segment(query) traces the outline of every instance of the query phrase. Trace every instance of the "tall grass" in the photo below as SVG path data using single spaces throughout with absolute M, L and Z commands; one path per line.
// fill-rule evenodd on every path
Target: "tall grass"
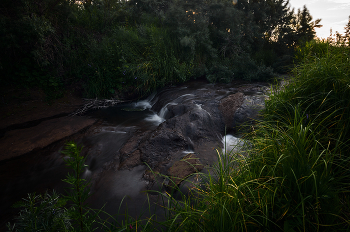
M 259 122 L 244 138 L 250 144 L 246 156 L 230 151 L 218 152 L 219 162 L 208 175 L 203 175 L 204 187 L 198 185 L 194 198 L 187 198 L 183 206 L 174 209 L 174 221 L 179 231 L 350 231 L 349 201 L 350 159 L 348 154 L 349 144 L 350 93 L 349 60 L 349 47 L 333 47 L 324 42 L 314 42 L 299 51 L 301 62 L 293 71 L 294 77 L 286 87 L 272 93 L 264 111 L 264 120 Z

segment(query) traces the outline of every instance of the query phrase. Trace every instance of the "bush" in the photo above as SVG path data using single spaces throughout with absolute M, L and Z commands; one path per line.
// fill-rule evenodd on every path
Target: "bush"
M 66 231 L 70 226 L 70 219 L 68 213 L 66 209 L 61 206 L 65 204 L 56 192 L 51 193 L 53 194 L 45 193 L 44 195 L 32 194 L 28 194 L 28 198 L 22 200 L 13 206 L 17 208 L 22 208 L 18 215 L 15 219 L 16 223 L 12 225 L 9 223 L 7 228 L 11 231 L 18 231 L 16 232 L 25 231 Z

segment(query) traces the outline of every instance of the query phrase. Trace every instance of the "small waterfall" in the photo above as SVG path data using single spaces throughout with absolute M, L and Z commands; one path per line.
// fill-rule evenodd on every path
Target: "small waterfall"
M 171 102 L 167 104 L 160 110 L 159 115 L 160 117 L 164 119 L 166 115 L 166 114 L 168 111 L 168 106 L 171 105 L 177 105 L 177 103 L 176 103 Z
M 154 114 L 151 115 L 145 118 L 145 120 L 153 123 L 157 125 L 157 126 L 161 124 L 161 123 L 165 121 L 165 119 L 159 116 L 160 115 L 154 113 Z
M 227 135 L 222 138 L 223 150 L 223 151 L 230 152 L 233 150 L 233 152 L 235 152 L 239 151 L 244 144 L 244 142 L 243 140 L 232 135 Z
M 87 168 L 85 168 L 85 170 L 82 176 L 84 179 L 89 179 L 90 178 L 92 173 L 91 170 L 90 170 Z
M 140 108 L 144 110 L 147 109 L 149 109 L 153 106 L 149 103 L 151 102 L 147 100 L 144 100 L 134 103 L 134 107 L 136 108 Z
M 150 115 L 150 116 L 145 118 L 146 121 L 149 121 L 155 123 L 157 125 L 159 125 L 166 120 L 165 117 L 165 116 L 168 111 L 167 107 L 170 105 L 177 105 L 177 103 L 173 103 L 171 102 L 169 103 L 168 103 L 163 107 L 161 109 L 159 113 L 160 114 L 153 113 L 155 114 Z
M 195 153 L 195 152 L 191 150 L 187 151 L 188 150 L 184 151 L 182 151 L 184 152 L 182 153 L 189 154 Z
M 202 108 L 202 104 L 195 104 L 198 108 L 199 110 L 204 111 L 210 116 L 212 115 L 206 110 Z
M 147 99 L 139 101 L 135 103 L 133 103 L 134 107 L 136 108 L 140 108 L 144 110 L 147 109 L 151 109 L 154 103 L 152 105 L 151 103 L 153 100 L 156 94 L 157 93 L 154 93 L 150 95 Z
M 153 123 L 158 126 L 159 125 L 166 120 L 165 118 L 166 114 L 168 111 L 168 106 L 171 105 L 176 105 L 178 104 L 177 101 L 181 102 L 185 101 L 182 99 L 188 97 L 192 97 L 195 95 L 193 94 L 184 94 L 178 97 L 174 100 L 168 103 L 164 106 L 161 109 L 158 114 L 156 113 L 153 114 L 145 118 L 145 120 Z M 146 106 L 149 109 L 151 109 L 151 103 L 150 105 L 151 100 L 146 100 L 136 103 L 138 104 Z M 153 95 L 152 100 L 154 97 Z

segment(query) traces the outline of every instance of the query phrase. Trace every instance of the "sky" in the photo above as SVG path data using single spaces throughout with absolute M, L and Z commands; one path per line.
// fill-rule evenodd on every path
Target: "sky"
M 323 20 L 319 23 L 324 26 L 321 28 L 316 28 L 316 35 L 321 38 L 327 38 L 330 34 L 330 30 L 332 27 L 333 34 L 337 31 L 342 34 L 344 34 L 345 30 L 344 28 L 349 21 L 350 9 L 350 0 L 289 0 L 291 8 L 295 8 L 296 13 L 298 8 L 302 9 L 305 4 L 314 20 L 319 18 Z

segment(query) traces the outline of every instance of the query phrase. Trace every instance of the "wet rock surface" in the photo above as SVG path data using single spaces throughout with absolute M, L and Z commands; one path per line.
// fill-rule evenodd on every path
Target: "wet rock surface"
M 264 109 L 266 96 L 262 95 L 245 95 L 242 103 L 236 110 L 234 115 L 232 119 L 233 123 L 233 127 L 236 128 L 240 126 L 245 124 L 247 125 L 252 124 L 255 120 L 259 118 L 259 115 L 260 111 Z
M 53 119 L 45 121 L 33 127 L 22 129 L 12 130 L 5 133 L 4 137 L 0 139 L 0 149 L 1 153 L 0 157 L 0 161 L 16 157 L 25 154 L 34 150 L 41 149 L 53 143 L 72 135 L 77 133 L 82 130 L 94 124 L 98 120 L 85 117 L 63 117 L 61 118 Z
M 84 104 L 84 100 L 76 92 L 71 90 L 66 92 L 61 98 L 50 102 L 47 101 L 43 91 L 36 89 L 10 89 L 3 93 L 3 102 L 0 102 L 0 137 L 1 135 L 1 131 L 5 130 L 6 131 L 14 129 L 26 128 L 45 120 L 61 117 L 70 114 L 79 108 Z
M 164 90 L 155 96 L 154 103 L 151 109 L 163 118 L 159 126 L 152 130 L 142 133 L 137 133 L 130 138 L 122 147 L 119 152 L 119 170 L 130 169 L 139 165 L 146 164 L 153 171 L 172 178 L 177 178 L 181 181 L 184 177 L 176 176 L 179 174 L 174 174 L 176 167 L 186 154 L 186 151 L 198 152 L 195 160 L 206 165 L 212 165 L 216 160 L 216 153 L 214 148 L 220 146 L 222 136 L 225 132 L 225 126 L 228 128 L 235 128 L 258 117 L 259 112 L 264 106 L 265 94 L 268 89 L 267 85 L 255 84 L 247 84 L 234 88 L 214 87 L 207 84 L 204 88 L 195 87 L 177 88 L 175 92 L 173 89 Z M 204 167 L 201 163 L 200 170 Z M 148 183 L 153 184 L 154 180 Z M 185 172 L 186 177 L 189 173 Z M 194 173 L 193 169 L 190 173 Z
M 244 100 L 244 95 L 242 92 L 238 92 L 238 93 L 233 94 L 226 97 L 221 100 L 220 103 L 219 108 L 224 117 L 225 125 L 228 127 L 232 127 L 233 125 L 234 117 L 237 110 L 237 109 L 241 107 Z
M 141 151 L 141 160 L 147 164 L 152 169 L 158 170 L 163 169 L 176 154 L 184 150 L 189 144 L 189 142 L 180 132 L 166 127 L 166 124 L 161 124 L 149 137 L 144 143 L 140 144 L 139 150 Z
M 123 146 L 120 150 L 119 153 L 119 159 L 120 163 L 118 168 L 119 170 L 128 169 L 135 167 L 142 164 L 141 157 L 141 153 L 139 149 L 140 143 L 142 142 L 149 136 L 150 132 L 146 131 L 147 132 L 136 134 L 129 139 Z
M 150 165 L 151 168 L 155 168 L 165 174 L 168 167 L 172 162 L 177 161 L 182 158 L 183 154 L 182 152 L 194 149 L 195 144 L 212 141 L 217 141 L 224 130 L 223 118 L 218 107 L 219 97 L 215 89 L 203 89 L 194 96 L 191 89 L 186 89 L 172 94 L 165 93 L 158 96 L 161 99 L 170 99 L 167 101 L 163 101 L 162 104 L 158 101 L 153 107 L 155 111 L 158 107 L 163 111 L 166 121 L 159 125 L 157 129 L 152 132 L 147 140 L 139 146 L 142 161 Z
M 230 95 L 226 97 L 221 100 L 219 108 L 225 120 L 225 124 L 228 128 L 232 128 L 236 132 L 237 132 L 244 127 L 254 124 L 254 120 L 258 119 L 260 115 L 260 112 L 264 109 L 265 105 L 265 100 L 268 99 L 268 96 L 270 89 L 268 86 L 259 84 L 255 85 L 255 84 L 242 86 L 237 89 L 237 93 Z
M 194 154 L 189 154 L 182 158 L 181 160 L 177 161 L 169 168 L 168 173 L 169 178 L 170 176 L 169 185 L 170 187 L 175 186 L 177 186 L 184 180 L 189 176 L 194 173 L 201 172 L 204 167 L 197 156 Z
M 142 164 L 141 158 L 141 154 L 140 150 L 135 150 L 135 151 L 128 155 L 128 157 L 121 163 L 120 164 L 118 169 L 121 170 L 134 168 L 135 167 Z

